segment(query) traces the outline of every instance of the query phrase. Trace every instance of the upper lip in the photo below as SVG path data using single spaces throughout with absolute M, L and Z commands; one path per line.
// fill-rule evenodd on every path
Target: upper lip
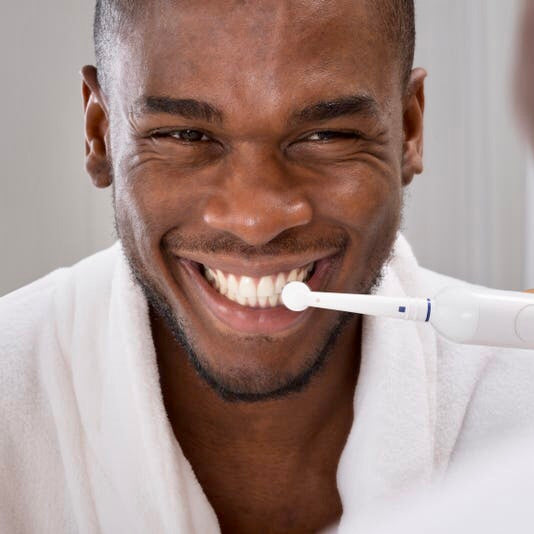
M 284 258 L 276 257 L 265 257 L 253 259 L 245 259 L 237 257 L 228 257 L 218 256 L 214 254 L 196 253 L 189 253 L 185 255 L 173 253 L 180 260 L 185 260 L 201 264 L 214 270 L 219 270 L 225 273 L 230 273 L 241 276 L 260 277 L 282 272 L 288 272 L 294 269 L 303 267 L 316 261 L 329 258 L 339 253 L 339 249 L 329 251 L 320 251 L 304 256 L 285 256 Z

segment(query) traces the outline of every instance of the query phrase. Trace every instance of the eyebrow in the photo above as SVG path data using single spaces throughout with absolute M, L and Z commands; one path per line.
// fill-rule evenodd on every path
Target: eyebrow
M 356 115 L 360 115 L 373 118 L 379 118 L 379 107 L 375 99 L 369 95 L 361 94 L 359 95 L 352 95 L 331 100 L 327 100 L 318 102 L 305 107 L 293 113 L 290 119 L 290 124 L 296 124 L 306 122 L 315 122 L 328 120 L 344 116 Z
M 193 119 L 204 120 L 208 122 L 222 122 L 222 112 L 209 103 L 193 99 L 178 99 L 166 96 L 148 96 L 140 98 L 136 104 L 134 113 L 150 113 L 154 114 L 163 113 L 183 117 L 189 119 Z
M 289 124 L 294 125 L 306 122 L 317 122 L 329 120 L 343 116 L 360 115 L 375 118 L 379 116 L 379 107 L 375 99 L 368 95 L 360 94 L 336 98 L 331 100 L 325 100 L 314 103 L 294 112 L 289 119 Z M 147 96 L 139 99 L 136 104 L 134 113 L 161 113 L 179 116 L 189 119 L 195 119 L 221 123 L 223 119 L 223 112 L 207 102 L 194 99 L 179 99 L 166 96 Z

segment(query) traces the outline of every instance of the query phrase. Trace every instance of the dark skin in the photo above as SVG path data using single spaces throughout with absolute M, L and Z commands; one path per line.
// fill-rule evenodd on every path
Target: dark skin
M 117 227 L 130 261 L 167 304 L 203 363 L 230 389 L 266 394 L 304 371 L 340 320 L 339 313 L 315 310 L 289 328 L 267 335 L 244 335 L 219 322 L 203 304 L 175 255 L 202 262 L 222 261 L 248 269 L 264 268 L 275 272 L 279 262 L 290 262 L 306 256 L 305 247 L 336 253 L 323 290 L 352 292 L 369 290 L 394 241 L 399 223 L 403 189 L 422 168 L 423 70 L 415 69 L 406 88 L 402 82 L 400 63 L 391 45 L 384 41 L 371 2 L 294 2 L 260 1 L 249 4 L 219 1 L 155 5 L 135 25 L 134 37 L 121 39 L 113 68 L 115 77 L 104 90 L 99 84 L 95 67 L 83 68 L 87 167 L 96 187 L 114 186 Z M 353 420 L 353 401 L 360 359 L 361 318 L 354 315 L 340 332 L 321 371 L 302 389 L 278 398 L 254 402 L 227 402 L 200 378 L 154 306 L 149 312 L 166 410 L 177 439 L 217 515 L 223 532 L 314 532 L 338 520 L 343 510 L 336 486 L 336 469 Z M 146 109 L 147 96 L 207 101 L 221 119 L 178 112 Z M 298 113 L 319 102 L 339 102 L 349 96 L 359 104 L 329 117 Z M 236 246 L 211 253 L 193 245 L 197 236 L 214 243 L 223 234 Z M 289 235 L 305 245 L 294 251 L 284 238 Z

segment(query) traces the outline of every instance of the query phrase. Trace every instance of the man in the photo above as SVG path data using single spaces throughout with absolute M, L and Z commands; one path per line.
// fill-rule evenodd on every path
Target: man
M 6 430 L 0 439 L 0 452 L 5 469 L 0 524 L 6 531 L 53 532 L 316 532 L 328 527 L 351 533 L 364 511 L 438 478 L 454 460 L 470 454 L 496 434 L 512 432 L 534 423 L 534 360 L 528 352 L 463 347 L 446 342 L 423 325 L 315 310 L 295 314 L 280 306 L 279 293 L 287 280 L 301 279 L 317 290 L 427 296 L 456 281 L 420 269 L 403 237 L 398 234 L 404 188 L 421 169 L 425 71 L 412 68 L 414 37 L 413 3 L 408 0 L 194 2 L 104 0 L 96 4 L 95 31 L 97 66 L 83 68 L 87 169 L 97 187 L 113 187 L 118 242 L 113 247 L 3 298 L 0 309 L 0 353 L 4 357 L 2 415 Z

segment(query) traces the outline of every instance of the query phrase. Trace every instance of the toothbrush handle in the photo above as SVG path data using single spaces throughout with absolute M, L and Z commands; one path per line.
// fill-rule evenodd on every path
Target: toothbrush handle
M 534 297 L 525 293 L 479 288 L 450 287 L 437 294 L 435 298 L 435 304 L 430 320 L 431 324 L 445 337 L 453 341 L 466 344 L 496 346 L 513 348 L 534 349 Z
M 344 293 L 318 292 L 311 292 L 308 305 L 313 307 L 327 309 L 378 316 L 419 321 L 428 321 L 430 316 L 431 303 L 430 299 L 414 298 L 394 298 L 372 295 L 359 295 Z

